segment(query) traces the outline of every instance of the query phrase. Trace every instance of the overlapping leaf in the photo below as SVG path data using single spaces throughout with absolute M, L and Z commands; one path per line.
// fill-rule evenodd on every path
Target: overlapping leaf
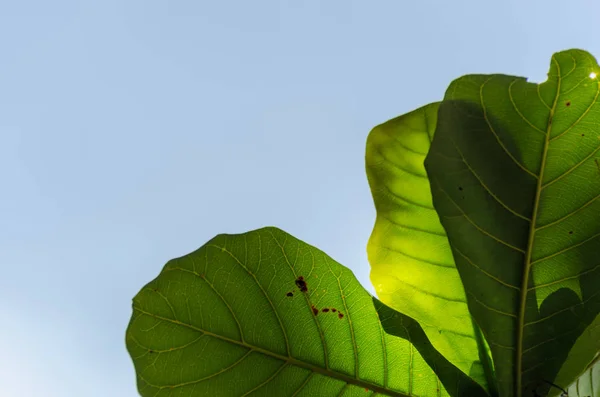
M 589 330 L 600 310 L 600 157 L 600 108 L 598 104 L 600 89 L 596 75 L 600 70 L 595 59 L 585 51 L 571 50 L 553 55 L 547 81 L 539 85 L 529 83 L 523 78 L 501 75 L 471 75 L 460 78 L 451 84 L 439 109 L 437 129 L 425 164 L 432 188 L 433 202 L 448 236 L 455 262 L 465 286 L 470 310 L 486 336 L 492 350 L 500 393 L 504 396 L 532 395 L 533 391 L 548 392 L 547 382 L 555 379 L 578 337 Z
M 570 383 L 574 378 L 580 378 L 582 372 L 586 371 L 594 360 L 599 362 L 600 354 L 600 315 L 597 315 L 595 320 L 590 324 L 578 338 L 574 345 L 571 349 L 558 374 L 553 383 L 559 385 L 565 385 Z M 594 389 L 596 394 L 589 397 L 600 397 L 600 387 Z M 599 371 L 600 369 L 600 363 L 596 363 Z
M 567 391 L 569 397 L 596 397 L 600 395 L 600 354 L 598 354 L 595 359 L 586 369 L 582 375 L 577 378 L 576 382 L 569 387 Z
M 134 299 L 133 314 L 127 333 L 127 346 L 135 365 L 141 396 L 321 396 L 449 396 L 484 396 L 484 390 L 441 356 L 429 342 L 415 321 L 377 302 L 377 310 L 370 296 L 360 285 L 352 273 L 319 250 L 275 228 L 266 228 L 238 235 L 219 235 L 193 253 L 168 262 L 159 276 L 143 288 Z M 402 328 L 402 334 L 389 335 L 382 326 L 376 310 L 381 311 L 386 323 Z
M 438 103 L 433 103 L 379 125 L 372 130 L 367 140 L 366 157 L 366 170 L 377 213 L 376 222 L 367 247 L 368 255 L 371 266 L 371 279 L 380 299 L 395 309 L 410 316 L 419 322 L 434 346 L 451 362 L 484 386 L 488 384 L 480 359 L 480 349 L 486 348 L 477 343 L 475 326 L 471 321 L 464 289 L 454 262 L 446 234 L 433 207 L 430 186 L 423 162 L 429 150 L 437 122 Z

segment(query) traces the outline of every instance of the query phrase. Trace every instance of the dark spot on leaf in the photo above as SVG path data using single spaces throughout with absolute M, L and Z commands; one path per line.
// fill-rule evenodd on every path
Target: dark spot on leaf
M 330 309 L 328 308 L 324 308 L 323 307 L 322 312 L 326 313 L 324 312 L 329 312 Z
M 286 295 L 286 296 L 291 297 L 293 297 L 293 292 L 288 292 Z
M 458 188 L 461 192 L 463 189 L 460 185 Z
M 296 286 L 300 289 L 301 292 L 307 292 L 307 286 L 306 281 L 305 281 L 303 276 L 299 276 L 295 281 Z
M 338 318 L 341 319 L 344 317 L 344 314 L 340 312 L 338 314 Z
M 564 104 L 568 107 L 572 104 L 570 103 L 572 102 L 568 101 Z
M 155 352 L 152 350 L 147 351 L 151 354 Z
M 583 133 L 580 135 L 583 137 L 586 135 Z
M 365 388 L 365 391 L 368 392 L 370 390 L 367 388 Z
M 319 311 L 314 305 L 311 307 L 314 315 L 316 316 L 319 312 Z
M 573 234 L 573 231 L 569 231 L 569 234 Z
M 442 330 L 438 330 L 438 333 L 441 334 L 442 332 Z
M 335 313 L 337 310 L 338 309 L 332 308 L 331 311 Z

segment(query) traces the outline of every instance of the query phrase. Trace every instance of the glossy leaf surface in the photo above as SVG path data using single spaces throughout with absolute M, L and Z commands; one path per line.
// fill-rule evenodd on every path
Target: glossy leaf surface
M 431 148 L 425 162 L 432 189 L 433 202 L 448 236 L 456 265 L 465 287 L 470 311 L 482 329 L 491 348 L 501 396 L 530 396 L 535 389 L 547 394 L 544 381 L 555 379 L 578 337 L 588 330 L 599 337 L 600 330 L 590 328 L 600 310 L 600 167 L 598 163 L 600 146 L 599 68 L 595 59 L 585 51 L 571 50 L 555 54 L 552 58 L 547 81 L 539 85 L 526 82 L 524 78 L 502 75 L 469 75 L 456 80 L 451 84 L 439 109 L 437 126 Z
M 385 333 L 371 296 L 362 288 L 352 273 L 319 250 L 276 228 L 266 228 L 238 235 L 219 235 L 191 254 L 169 261 L 159 276 L 143 288 L 133 300 L 133 314 L 127 333 L 127 346 L 135 365 L 141 396 L 356 396 L 442 396 L 455 395 L 483 396 L 483 390 L 435 351 L 416 322 L 376 302 L 386 318 L 394 324 L 403 324 L 404 334 L 396 336 Z M 432 366 L 443 369 L 438 377 Z

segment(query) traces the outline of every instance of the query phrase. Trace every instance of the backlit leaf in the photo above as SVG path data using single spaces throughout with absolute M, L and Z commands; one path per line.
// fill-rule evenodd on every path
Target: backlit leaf
M 159 276 L 144 287 L 134 298 L 132 318 L 127 333 L 127 346 L 135 365 L 140 395 L 157 397 L 238 396 L 332 396 L 450 396 L 485 396 L 481 388 L 436 352 L 415 321 L 376 302 L 388 321 L 405 326 L 405 333 L 396 336 L 388 334 L 382 326 L 372 297 L 362 288 L 352 273 L 319 250 L 276 228 L 265 228 L 239 235 L 219 235 L 194 252 L 168 262 Z M 432 366 L 443 369 L 438 377 Z
M 578 49 L 555 54 L 552 58 L 547 81 L 539 85 L 527 82 L 524 78 L 502 75 L 469 75 L 456 80 L 450 85 L 438 113 L 438 122 L 431 148 L 425 162 L 432 189 L 433 202 L 448 236 L 456 265 L 466 290 L 470 311 L 484 333 L 492 351 L 500 394 L 504 396 L 531 396 L 534 389 L 546 394 L 549 388 L 545 382 L 554 380 L 579 336 L 590 326 L 600 312 L 600 169 L 598 163 L 600 147 L 599 66 L 589 53 Z
M 379 298 L 388 305 L 418 321 L 435 347 L 451 362 L 485 387 L 487 383 L 484 370 L 480 361 L 480 350 L 485 348 L 477 343 L 475 326 L 469 313 L 463 285 L 455 265 L 447 237 L 432 203 L 430 184 L 423 163 L 429 150 L 437 122 L 438 103 L 433 103 L 386 122 L 374 128 L 367 139 L 366 160 L 366 170 L 377 213 L 376 222 L 367 247 L 369 261 L 371 265 L 371 279 Z

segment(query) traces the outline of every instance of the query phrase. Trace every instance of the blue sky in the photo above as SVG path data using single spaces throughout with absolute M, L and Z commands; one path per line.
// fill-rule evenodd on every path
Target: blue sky
M 157 275 L 167 260 L 193 251 L 218 233 L 237 233 L 269 225 L 277 226 L 321 249 L 352 270 L 371 291 L 365 248 L 375 217 L 364 169 L 364 146 L 369 129 L 383 121 L 440 99 L 450 81 L 464 74 L 500 72 L 544 80 L 552 53 L 577 46 L 600 57 L 600 4 L 596 1 L 415 1 L 287 0 L 155 1 L 151 0 L 53 1 L 0 1 L 0 258 L 0 353 L 0 381 L 3 397 L 137 396 L 133 367 L 124 345 L 124 333 L 131 314 L 131 299 L 142 286 Z

